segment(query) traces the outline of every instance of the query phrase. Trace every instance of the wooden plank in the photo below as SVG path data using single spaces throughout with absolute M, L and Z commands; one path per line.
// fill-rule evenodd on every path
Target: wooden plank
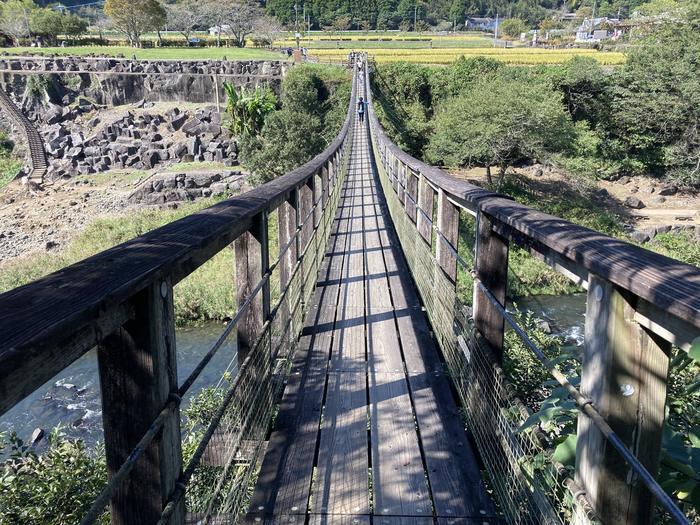
M 135 303 L 136 317 L 117 332 L 106 338 L 98 348 L 98 361 L 102 400 L 105 449 L 109 477 L 116 473 L 166 404 L 170 394 L 178 389 L 173 292 L 172 286 L 168 279 L 152 285 L 140 293 Z M 165 422 L 162 430 L 135 464 L 130 474 L 115 491 L 111 500 L 111 521 L 116 524 L 136 524 L 157 522 L 182 470 L 182 460 L 179 410 L 175 408 Z M 184 502 L 180 502 L 172 518 L 173 523 L 184 523 Z
M 394 272 L 390 278 L 392 300 L 396 307 L 397 323 L 415 412 L 432 492 L 434 506 L 439 516 L 480 516 L 482 511 L 493 516 L 493 505 L 483 485 L 477 459 L 465 433 L 458 409 L 449 386 L 449 379 L 443 375 L 443 367 L 424 314 L 421 310 L 417 292 L 404 258 L 399 249 L 393 228 L 388 224 L 382 237 L 382 243 L 387 269 Z M 376 207 L 382 212 L 386 209 L 383 194 Z M 382 214 L 379 219 L 380 229 L 386 219 Z
M 234 242 L 235 276 L 235 292 L 238 306 L 244 304 L 246 300 L 252 299 L 237 325 L 238 353 L 239 367 L 243 362 L 261 334 L 263 325 L 270 316 L 270 284 L 268 279 L 259 291 L 252 295 L 269 267 L 269 253 L 267 212 L 263 212 L 253 219 L 253 225 L 250 230 L 242 235 Z
M 477 238 L 475 256 L 477 277 L 498 301 L 504 307 L 506 298 L 508 274 L 508 240 L 502 237 L 494 231 L 492 220 L 483 213 L 479 213 L 477 219 Z M 473 294 L 474 322 L 475 326 L 492 348 L 499 362 L 502 358 L 504 331 L 504 317 L 475 284 Z
M 355 192 L 356 197 L 352 204 L 352 218 L 350 222 L 348 254 L 346 263 L 343 269 L 339 299 L 339 311 L 335 326 L 334 339 L 330 367 L 334 370 L 356 370 L 366 363 L 365 354 L 365 317 L 364 278 L 365 274 L 363 249 L 364 245 L 363 239 L 362 196 L 363 189 L 357 166 L 357 159 L 352 158 L 347 182 Z
M 344 515 L 310 514 L 309 525 L 371 525 L 370 517 L 366 515 Z
M 590 274 L 587 300 L 584 353 L 582 365 L 581 393 L 593 401 L 594 406 L 652 475 L 658 474 L 666 396 L 666 383 L 671 345 L 650 333 L 634 321 L 635 300 L 601 277 Z M 653 519 L 654 500 L 644 485 L 638 480 L 629 466 L 609 444 L 602 434 L 585 415 L 581 414 L 579 419 L 576 460 L 576 479 L 585 489 L 593 507 L 604 523 L 639 524 L 651 524 Z
M 330 369 L 342 371 L 329 373 L 318 455 L 316 476 L 312 496 L 312 511 L 321 514 L 365 514 L 369 512 L 368 476 L 367 422 L 364 321 L 364 275 L 362 219 L 362 195 L 364 191 L 359 165 L 362 159 L 352 156 L 347 183 L 354 191 L 348 249 L 340 287 L 338 313 L 336 320 L 331 355 Z M 362 372 L 358 372 L 358 367 L 362 367 Z
M 282 400 L 276 423 L 250 505 L 251 517 L 268 516 L 278 513 L 305 513 L 309 495 L 323 396 L 326 380 L 326 372 L 339 288 L 338 280 L 341 274 L 344 260 L 344 249 L 348 241 L 350 207 L 339 208 L 329 243 L 329 253 L 336 254 L 325 257 L 319 279 L 333 284 L 317 288 L 314 294 L 311 308 L 305 321 L 305 327 Z M 341 201 L 350 200 L 351 196 L 345 190 Z
M 429 488 L 425 478 L 424 467 L 406 379 L 403 373 L 386 373 L 370 371 L 368 379 L 369 383 L 372 466 L 372 483 L 376 515 L 421 516 L 430 516 L 432 512 Z
M 366 376 L 364 372 L 345 371 L 340 373 L 329 373 L 316 473 L 312 495 L 312 510 L 316 513 L 341 514 L 367 514 L 369 510 L 368 452 L 367 445 L 367 407 Z
M 394 306 L 392 301 L 380 233 L 380 221 L 383 227 L 384 218 L 377 215 L 377 191 L 375 182 L 368 179 L 371 183 L 371 188 L 365 197 L 363 210 L 364 216 L 365 244 L 365 264 L 367 269 L 366 288 L 366 297 L 367 313 L 366 320 L 368 359 L 372 370 L 378 372 L 403 372 L 404 368 L 394 314 Z

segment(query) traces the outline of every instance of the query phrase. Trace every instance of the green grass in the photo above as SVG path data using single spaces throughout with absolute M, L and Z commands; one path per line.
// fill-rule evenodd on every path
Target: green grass
M 155 48 L 139 49 L 130 47 L 108 46 L 78 46 L 74 47 L 46 47 L 41 49 L 25 47 L 4 48 L 3 52 L 18 55 L 32 56 L 37 55 L 89 55 L 112 56 L 123 55 L 130 58 L 134 55 L 139 59 L 175 59 L 190 60 L 221 59 L 225 57 L 231 60 L 287 60 L 286 55 L 268 50 L 248 48 Z
M 57 254 L 47 253 L 9 262 L 0 267 L 0 293 L 28 283 L 88 257 L 213 204 L 216 200 L 209 199 L 180 205 L 177 210 L 147 210 L 124 217 L 97 219 L 73 239 L 65 250 Z M 175 291 L 176 320 L 179 325 L 223 318 L 234 313 L 233 278 L 233 258 L 231 249 L 225 249 L 176 286 Z
M 232 169 L 227 167 L 221 162 L 206 161 L 204 162 L 181 162 L 168 166 L 164 171 L 168 172 L 191 171 L 204 171 L 223 170 Z
M 0 191 L 12 181 L 15 179 L 22 166 L 22 162 L 14 159 L 0 156 Z

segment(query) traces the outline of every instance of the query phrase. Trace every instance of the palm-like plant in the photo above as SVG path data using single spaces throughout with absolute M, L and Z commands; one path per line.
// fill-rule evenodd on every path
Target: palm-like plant
M 266 116 L 277 108 L 277 99 L 270 87 L 257 87 L 253 89 L 242 88 L 238 90 L 233 84 L 225 82 L 224 86 L 227 96 L 227 111 L 231 117 L 230 132 L 236 136 L 257 136 L 262 129 Z

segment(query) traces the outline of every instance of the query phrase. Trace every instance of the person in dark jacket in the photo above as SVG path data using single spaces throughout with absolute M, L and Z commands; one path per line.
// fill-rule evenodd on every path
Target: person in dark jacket
M 358 103 L 358 109 L 357 107 L 359 121 L 363 124 L 364 120 L 365 108 L 366 104 L 362 96 L 359 100 Z

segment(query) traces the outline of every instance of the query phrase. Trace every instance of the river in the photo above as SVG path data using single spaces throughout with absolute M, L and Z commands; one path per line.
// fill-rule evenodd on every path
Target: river
M 48 430 L 61 424 L 67 437 L 84 439 L 89 446 L 102 440 L 101 406 L 96 354 L 94 350 L 87 353 L 18 404 L 0 419 L 0 431 L 15 431 L 23 440 L 28 440 L 36 428 Z M 578 345 L 582 345 L 586 294 L 578 294 L 570 296 L 538 296 L 520 299 L 515 302 L 522 311 L 531 311 L 538 317 L 547 321 L 552 329 L 552 333 Z M 211 323 L 200 327 L 181 329 L 177 330 L 178 375 L 181 384 L 217 339 L 224 327 L 219 323 Z M 229 338 L 203 372 L 190 391 L 195 393 L 204 387 L 216 384 L 231 362 L 236 362 L 235 334 Z
M 102 440 L 101 404 L 96 350 L 91 350 L 43 385 L 0 418 L 0 432 L 16 431 L 20 438 L 28 441 L 36 427 L 49 430 L 60 424 L 68 437 L 84 439 L 89 446 Z M 218 338 L 224 327 L 221 323 L 211 323 L 198 327 L 178 329 L 176 336 L 179 381 L 180 385 Z M 235 332 L 220 349 L 192 387 L 189 393 L 196 393 L 202 388 L 216 384 L 236 356 Z

